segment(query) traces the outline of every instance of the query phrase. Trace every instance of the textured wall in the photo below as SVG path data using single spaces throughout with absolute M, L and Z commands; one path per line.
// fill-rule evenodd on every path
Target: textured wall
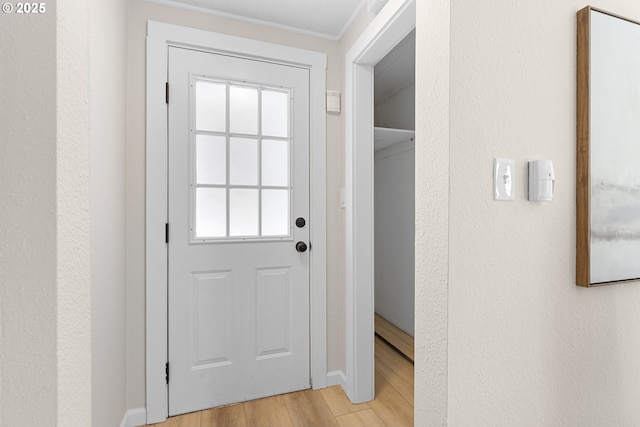
M 2 425 L 39 426 L 45 425 L 86 426 L 91 424 L 90 349 L 90 301 L 88 215 L 88 59 L 87 2 L 82 0 L 47 5 L 44 13 L 33 15 L 3 14 L 0 35 L 3 60 L 0 83 L 3 102 L 0 112 L 2 123 L 0 180 L 3 203 L 0 208 L 0 262 L 2 345 L 0 352 Z
M 638 330 L 640 289 L 637 283 L 594 289 L 575 287 L 575 117 L 576 11 L 586 5 L 580 1 L 525 1 L 519 0 L 480 5 L 460 1 L 452 2 L 451 93 L 451 181 L 449 319 L 449 420 L 451 425 L 637 425 L 640 421 L 640 408 L 636 403 L 640 393 L 640 334 Z M 531 203 L 526 200 L 526 161 L 541 158 L 553 159 L 556 173 L 556 194 L 553 203 Z M 498 203 L 491 200 L 491 162 L 494 155 L 516 159 L 516 202 Z M 640 20 L 640 4 L 620 0 L 600 2 L 600 7 Z
M 244 22 L 235 21 L 217 16 L 168 7 L 139 0 L 131 0 L 129 19 L 128 88 L 127 197 L 127 233 L 128 353 L 128 408 L 145 406 L 145 352 L 144 347 L 145 321 L 144 244 L 145 138 L 144 134 L 145 112 L 145 44 L 147 20 L 153 20 L 266 41 L 284 45 L 325 52 L 328 60 L 327 77 L 327 89 L 340 89 L 342 82 L 342 61 L 338 43 Z M 328 343 L 328 370 L 344 370 L 344 262 L 343 212 L 339 206 L 339 195 L 343 181 L 341 116 L 327 115 L 327 216 L 329 233 L 327 239 Z
M 434 151 L 436 163 L 445 162 L 450 167 L 440 173 L 450 175 L 449 203 L 448 334 L 448 424 L 454 426 L 497 425 L 537 426 L 542 425 L 638 425 L 640 421 L 640 381 L 639 284 L 632 283 L 594 289 L 575 287 L 575 97 L 576 11 L 585 6 L 584 1 L 506 0 L 479 3 L 457 0 L 451 2 L 450 21 L 444 8 L 435 14 L 418 4 L 418 141 L 423 137 L 442 142 L 417 153 Z M 439 316 L 435 320 L 427 314 L 447 300 L 433 297 L 447 290 L 443 280 L 435 290 L 430 287 L 435 245 L 423 244 L 418 251 L 418 241 L 432 239 L 430 209 L 421 194 L 435 194 L 434 185 L 446 194 L 447 186 L 443 179 L 426 180 L 430 168 L 420 168 L 416 191 L 418 217 L 417 254 L 418 300 L 417 305 L 416 419 L 425 425 L 444 424 L 424 421 L 430 416 L 425 398 L 429 396 L 435 371 L 430 367 Z M 557 190 L 553 203 L 526 202 L 526 161 L 541 158 L 554 160 Z M 493 202 L 491 190 L 493 157 L 516 159 L 515 202 Z M 451 26 L 451 57 L 438 80 L 431 78 L 439 65 L 429 48 L 449 21 Z M 614 0 L 592 4 L 640 21 L 640 4 L 626 0 Z M 435 112 L 424 108 L 435 88 L 445 87 L 449 79 L 450 94 Z M 433 132 L 431 123 L 450 110 L 450 137 Z M 450 159 L 440 151 L 449 139 Z
M 126 410 L 126 248 L 125 207 L 126 195 L 126 65 L 128 0 L 107 1 L 91 0 L 90 7 L 90 133 L 91 169 L 91 209 L 92 363 L 92 427 L 110 427 L 119 425 Z
M 89 61 L 88 0 L 68 0 L 56 3 L 56 147 L 55 162 L 56 166 L 57 238 L 57 287 L 56 291 L 57 315 L 56 341 L 57 351 L 57 426 L 83 427 L 91 424 L 91 333 L 89 199 Z
M 0 49 L 2 60 L 0 68 L 0 192 L 0 320 L 1 327 L 0 368 L 1 374 L 0 401 L 1 415 L 0 426 L 23 426 L 50 425 L 56 418 L 56 268 L 56 11 L 52 6 L 45 14 L 30 16 L 3 13 L 0 17 Z
M 450 128 L 449 99 L 450 95 L 449 78 L 450 2 L 446 0 L 416 1 L 416 142 L 416 183 L 415 206 L 416 210 L 415 251 L 415 290 L 416 294 L 415 311 L 415 426 L 438 426 L 447 424 L 447 293 L 449 251 L 449 136 Z

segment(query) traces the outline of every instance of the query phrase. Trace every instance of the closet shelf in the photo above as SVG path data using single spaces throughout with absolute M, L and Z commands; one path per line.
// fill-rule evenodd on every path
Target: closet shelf
M 415 136 L 415 130 L 398 129 L 378 127 L 374 127 L 374 150 L 377 151 L 405 141 L 414 140 Z

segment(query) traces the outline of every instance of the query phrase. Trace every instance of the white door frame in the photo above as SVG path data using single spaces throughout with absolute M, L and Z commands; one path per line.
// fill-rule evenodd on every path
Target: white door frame
M 165 85 L 167 80 L 168 46 L 179 46 L 249 58 L 260 59 L 287 65 L 301 66 L 310 70 L 310 145 L 311 169 L 310 174 L 310 239 L 313 249 L 310 253 L 310 349 L 311 384 L 314 389 L 326 387 L 327 376 L 326 367 L 326 122 L 325 103 L 326 81 L 326 55 L 321 53 L 153 21 L 149 21 L 147 26 L 146 99 L 146 397 L 147 423 L 163 422 L 168 416 L 168 398 L 165 370 L 167 359 L 167 288 L 167 246 L 165 242 L 165 225 L 168 221 L 167 172 L 167 105 L 165 101 Z
M 374 191 L 373 108 L 373 66 L 382 58 L 416 26 L 415 0 L 390 0 L 345 55 L 345 185 L 346 219 L 345 223 L 346 245 L 346 371 L 347 383 L 346 391 L 353 404 L 372 400 L 375 394 L 374 379 L 374 219 Z

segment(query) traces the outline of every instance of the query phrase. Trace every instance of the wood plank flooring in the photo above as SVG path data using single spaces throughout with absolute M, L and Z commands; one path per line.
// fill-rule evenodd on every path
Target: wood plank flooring
M 165 422 L 152 425 L 156 427 L 358 427 L 408 427 L 413 425 L 413 365 L 377 336 L 375 342 L 376 374 L 376 396 L 374 401 L 356 405 L 352 404 L 340 386 L 329 387 L 321 390 L 306 390 L 183 415 L 170 418 Z
M 414 362 L 414 338 L 395 326 L 379 315 L 375 313 L 375 332 L 399 351 L 405 355 Z

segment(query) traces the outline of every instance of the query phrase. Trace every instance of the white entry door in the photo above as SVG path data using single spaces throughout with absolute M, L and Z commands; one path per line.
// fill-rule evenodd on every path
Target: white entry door
M 310 387 L 309 292 L 309 69 L 181 48 L 169 47 L 169 153 L 168 312 L 169 416 Z

